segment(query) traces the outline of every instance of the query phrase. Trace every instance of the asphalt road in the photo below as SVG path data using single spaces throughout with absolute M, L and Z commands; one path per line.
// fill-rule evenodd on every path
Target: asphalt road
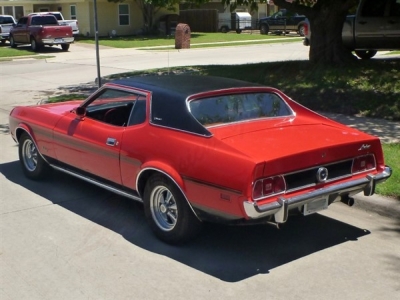
M 145 222 L 144 214 L 141 205 L 55 171 L 46 181 L 34 182 L 23 177 L 18 160 L 17 147 L 8 134 L 7 123 L 8 112 L 13 105 L 34 103 L 48 93 L 64 85 L 92 82 L 96 76 L 93 50 L 73 45 L 69 53 L 56 53 L 57 57 L 45 60 L 30 60 L 0 63 L 0 295 L 0 299 L 178 299 L 364 299 L 395 299 L 400 293 L 400 220 L 387 218 L 337 203 L 324 212 L 301 218 L 293 218 L 279 230 L 271 226 L 231 227 L 216 225 L 206 226 L 199 238 L 188 245 L 177 247 L 168 246 L 154 238 Z M 217 49 L 198 49 L 179 51 L 138 52 L 134 50 L 119 51 L 102 49 L 102 75 L 136 69 L 163 66 L 167 56 L 171 67 L 176 61 L 197 64 L 207 63 L 199 60 L 209 59 L 211 64 L 222 52 Z M 265 57 L 274 53 L 278 60 L 307 58 L 303 48 L 289 44 L 272 46 L 229 48 L 231 54 L 265 52 Z M 246 55 L 251 60 L 257 55 Z

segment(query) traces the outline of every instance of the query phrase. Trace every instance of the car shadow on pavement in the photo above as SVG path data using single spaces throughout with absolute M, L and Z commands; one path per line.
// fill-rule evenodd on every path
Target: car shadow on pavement
M 325 249 L 350 241 L 355 241 L 371 232 L 318 214 L 305 217 L 293 217 L 280 229 L 267 225 L 237 226 L 229 226 L 214 224 L 206 224 L 200 235 L 194 240 L 189 243 L 178 246 L 168 245 L 158 240 L 152 233 L 146 222 L 141 203 L 116 195 L 97 187 L 59 172 L 52 172 L 48 179 L 41 181 L 32 181 L 24 177 L 18 161 L 8 163 L 0 164 L 0 172 L 10 181 L 46 199 L 50 202 L 115 232 L 131 243 L 148 251 L 162 255 L 226 282 L 237 282 L 259 274 L 266 274 L 275 268 Z

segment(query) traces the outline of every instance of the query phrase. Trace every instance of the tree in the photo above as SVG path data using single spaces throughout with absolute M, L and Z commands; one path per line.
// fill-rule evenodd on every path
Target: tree
M 347 62 L 357 59 L 352 54 L 350 50 L 344 47 L 342 41 L 342 30 L 343 24 L 350 9 L 357 5 L 360 0 L 274 0 L 274 4 L 280 7 L 306 15 L 309 20 L 312 31 L 312 36 L 309 55 L 310 61 L 314 63 L 327 63 L 334 64 Z M 222 0 L 223 4 L 228 5 L 250 5 L 258 0 L 232 0 Z M 265 2 L 265 0 L 260 0 L 259 2 Z

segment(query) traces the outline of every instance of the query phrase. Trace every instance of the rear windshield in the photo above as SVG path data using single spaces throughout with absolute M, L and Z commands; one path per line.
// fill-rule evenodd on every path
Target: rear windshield
M 0 25 L 7 24 L 13 24 L 14 22 L 12 18 L 10 17 L 0 16 Z
M 275 94 L 271 93 L 247 93 L 245 94 L 239 94 L 225 95 L 214 97 L 200 99 L 189 102 L 189 107 L 192 114 L 203 126 L 210 126 L 235 122 L 266 118 L 289 116 L 293 114 L 292 111 L 285 101 Z
M 32 18 L 31 25 L 58 25 L 57 19 L 52 15 L 47 15 L 49 16 L 36 16 Z

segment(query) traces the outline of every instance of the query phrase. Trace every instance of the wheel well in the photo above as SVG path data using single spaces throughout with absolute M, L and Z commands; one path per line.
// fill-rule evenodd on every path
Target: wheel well
M 137 182 L 137 191 L 142 199 L 144 196 L 144 192 L 147 181 L 150 177 L 156 174 L 159 174 L 164 177 L 169 181 L 176 186 L 186 201 L 186 202 L 189 206 L 191 210 L 198 220 L 201 221 L 201 220 L 197 215 L 182 189 L 172 177 L 166 173 L 157 169 L 147 169 L 139 174 L 139 178 Z
M 163 174 L 153 169 L 149 169 L 141 173 L 139 178 L 137 182 L 137 187 L 139 195 L 143 198 L 144 192 L 145 187 L 148 180 L 152 175 L 157 174 Z
M 16 138 L 19 143 L 20 137 L 21 137 L 23 133 L 27 133 L 27 131 L 21 128 L 18 128 L 16 131 Z

